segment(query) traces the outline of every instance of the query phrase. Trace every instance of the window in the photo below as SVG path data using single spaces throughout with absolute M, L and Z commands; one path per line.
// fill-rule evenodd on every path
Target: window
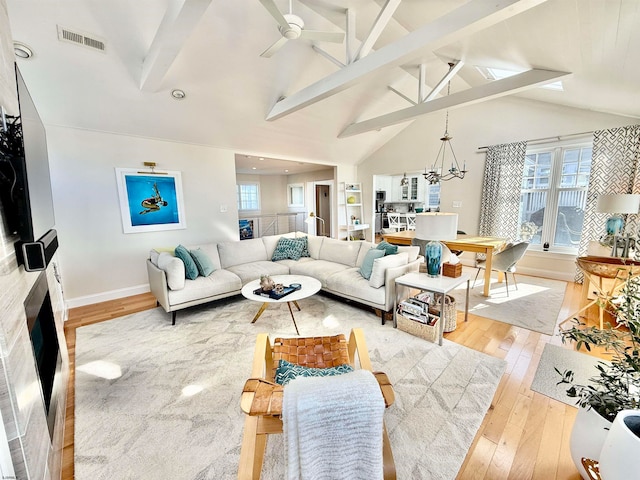
M 427 184 L 427 201 L 425 205 L 425 211 L 439 211 L 440 205 L 440 183 L 435 184 Z
M 237 205 L 239 211 L 246 210 L 259 210 L 260 206 L 259 183 L 248 183 L 240 183 L 236 185 L 237 189 Z
M 521 236 L 534 244 L 548 243 L 558 251 L 575 251 L 579 242 L 584 216 L 584 211 L 591 167 L 592 150 L 591 143 L 567 146 L 551 146 L 528 150 L 526 156 L 521 189 L 520 216 Z
M 304 184 L 288 184 L 287 188 L 288 194 L 288 207 L 304 207 Z

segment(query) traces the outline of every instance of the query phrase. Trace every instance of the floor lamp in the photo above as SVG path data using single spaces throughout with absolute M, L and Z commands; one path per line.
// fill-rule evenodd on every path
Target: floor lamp
M 322 231 L 321 236 L 325 236 L 325 222 L 322 218 L 315 215 L 314 212 L 310 212 L 309 215 L 305 221 L 308 225 L 315 224 L 316 224 L 315 220 L 320 220 L 322 224 Z

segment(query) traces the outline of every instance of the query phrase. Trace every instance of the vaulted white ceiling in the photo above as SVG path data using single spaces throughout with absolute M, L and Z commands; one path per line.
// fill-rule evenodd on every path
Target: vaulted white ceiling
M 305 20 L 305 28 L 351 33 L 353 54 L 361 46 L 383 6 L 397 7 L 368 55 L 342 68 L 314 49 L 308 40 L 289 41 L 269 59 L 258 56 L 280 37 L 275 20 L 258 0 L 48 0 L 7 0 L 13 38 L 30 46 L 36 54 L 31 59 L 17 61 L 45 123 L 158 138 L 225 148 L 244 154 L 327 163 L 359 163 L 407 126 L 407 117 L 384 129 L 372 119 L 413 106 L 389 87 L 417 102 L 420 64 L 427 93 L 446 74 L 450 60 L 465 62 L 451 84 L 452 99 L 442 100 L 444 89 L 424 111 L 456 106 L 456 97 L 474 96 L 474 101 L 484 101 L 493 87 L 474 67 L 484 66 L 515 70 L 537 69 L 571 73 L 563 77 L 564 91 L 521 87 L 513 94 L 534 100 L 640 118 L 640 0 L 402 0 L 293 0 L 293 12 Z M 105 52 L 57 40 L 58 25 L 105 41 Z M 341 63 L 348 64 L 346 45 L 316 42 L 318 47 Z M 338 138 L 351 124 L 372 120 L 373 130 Z M 178 87 L 187 93 L 183 100 L 174 100 L 169 93 Z M 293 105 L 291 112 L 275 120 L 266 120 L 270 113 L 286 111 Z M 274 0 L 281 12 L 288 12 L 289 0 Z M 347 9 L 354 28 L 347 29 Z

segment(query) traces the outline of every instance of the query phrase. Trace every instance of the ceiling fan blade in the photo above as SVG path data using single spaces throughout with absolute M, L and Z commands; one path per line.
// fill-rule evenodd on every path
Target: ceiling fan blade
M 265 58 L 269 58 L 279 50 L 288 40 L 287 38 L 283 37 L 280 38 L 266 50 L 262 53 L 261 52 L 260 56 Z
M 324 41 L 328 42 L 337 43 L 342 43 L 344 40 L 345 34 L 341 32 L 316 31 L 314 30 L 302 30 L 300 37 L 310 40 Z
M 259 0 L 267 10 L 273 17 L 277 21 L 279 25 L 286 29 L 289 29 L 289 25 L 283 15 L 278 9 L 274 1 L 275 0 Z

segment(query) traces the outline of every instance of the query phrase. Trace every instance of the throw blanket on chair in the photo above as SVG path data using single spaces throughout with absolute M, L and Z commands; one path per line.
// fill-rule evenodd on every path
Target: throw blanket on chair
M 367 370 L 358 370 L 341 375 L 322 377 L 298 377 L 285 387 L 282 413 L 287 480 L 341 479 L 350 480 L 368 480 L 381 479 L 383 475 L 382 442 L 384 402 L 379 385 L 372 373 Z

